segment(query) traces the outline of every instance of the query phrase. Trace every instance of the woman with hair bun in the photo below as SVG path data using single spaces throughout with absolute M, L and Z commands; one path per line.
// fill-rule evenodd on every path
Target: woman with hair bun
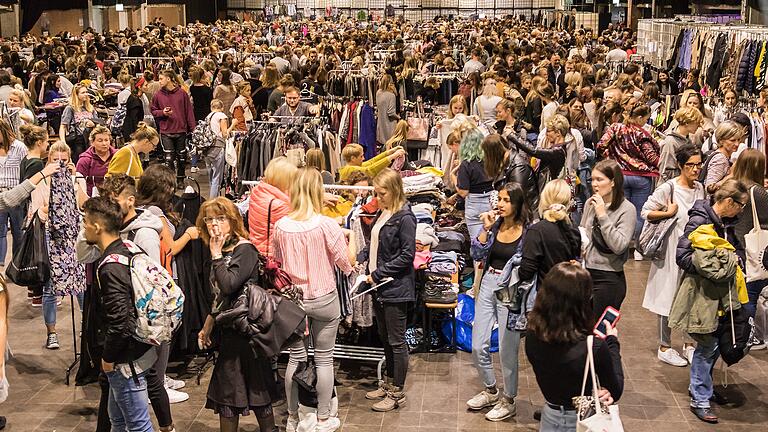
M 581 241 L 579 232 L 571 223 L 567 213 L 573 199 L 570 187 L 564 180 L 558 179 L 549 182 L 544 188 L 540 195 L 538 210 L 541 220 L 530 227 L 526 233 L 526 240 L 523 248 L 519 274 L 520 280 L 528 280 L 537 275 L 540 282 L 555 264 L 576 259 L 580 256 L 581 248 Z
M 89 137 L 91 146 L 86 151 L 81 154 L 76 166 L 77 172 L 86 178 L 87 192 L 90 197 L 94 188 L 100 185 L 103 181 L 108 171 L 109 164 L 117 151 L 111 144 L 111 133 L 109 129 L 101 125 L 97 125 L 92 131 Z

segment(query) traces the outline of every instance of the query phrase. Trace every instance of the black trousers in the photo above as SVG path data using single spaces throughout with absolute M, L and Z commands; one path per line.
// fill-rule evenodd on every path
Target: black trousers
M 374 301 L 374 312 L 377 322 L 379 336 L 384 346 L 387 376 L 391 377 L 395 386 L 402 388 L 405 383 L 408 368 L 409 356 L 409 349 L 405 339 L 408 302 L 392 303 L 382 303 L 378 301 Z
M 186 146 L 187 142 L 187 134 L 161 134 L 161 145 L 163 149 L 163 155 L 166 165 L 176 170 L 177 178 L 182 178 L 186 176 L 185 171 L 185 166 L 187 155 L 187 150 Z
M 595 319 L 599 318 L 607 307 L 612 306 L 619 311 L 626 296 L 626 280 L 624 272 L 617 272 L 588 269 L 593 281 L 593 310 L 595 315 Z
M 150 369 L 146 376 L 148 396 L 159 425 L 161 427 L 167 427 L 172 425 L 173 423 L 169 399 L 164 386 L 164 377 L 160 377 L 154 369 Z M 108 413 L 109 383 L 106 376 L 102 371 L 99 375 L 98 381 L 101 388 L 101 396 L 98 410 L 97 427 L 96 432 L 110 432 L 111 428 L 110 419 Z

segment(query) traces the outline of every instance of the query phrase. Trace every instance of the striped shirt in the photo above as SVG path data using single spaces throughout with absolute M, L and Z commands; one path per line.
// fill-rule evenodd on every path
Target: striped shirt
M 272 235 L 271 248 L 274 252 L 274 258 L 282 263 L 282 267 L 291 278 L 293 283 L 303 291 L 304 299 L 311 300 L 335 292 L 336 286 L 335 267 L 339 267 L 345 274 L 349 274 L 353 270 L 347 255 L 347 244 L 342 230 L 334 220 L 326 216 L 318 215 L 306 221 L 297 221 L 286 216 L 280 219 L 275 225 L 275 229 Z
M 9 189 L 18 185 L 20 177 L 20 167 L 22 159 L 28 154 L 28 149 L 23 143 L 17 140 L 14 140 L 10 147 L 6 156 L 4 157 L 0 157 L 0 189 Z

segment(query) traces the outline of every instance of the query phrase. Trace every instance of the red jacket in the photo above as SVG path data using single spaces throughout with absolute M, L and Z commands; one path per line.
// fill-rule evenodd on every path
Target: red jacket
M 268 211 L 270 203 L 272 201 L 270 224 L 270 229 L 274 234 L 274 227 L 276 222 L 290 212 L 290 199 L 288 195 L 280 190 L 276 187 L 262 181 L 253 188 L 250 195 L 250 201 L 248 214 L 249 234 L 249 239 L 256 247 L 261 254 L 270 256 L 275 252 L 271 250 L 267 253 L 268 246 L 267 231 Z

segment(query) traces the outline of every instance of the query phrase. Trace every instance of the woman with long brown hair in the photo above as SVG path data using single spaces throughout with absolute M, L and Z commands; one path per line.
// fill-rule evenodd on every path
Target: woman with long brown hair
M 581 394 L 582 378 L 587 356 L 587 342 L 595 323 L 591 302 L 592 284 L 589 273 L 575 261 L 557 263 L 548 273 L 538 291 L 533 310 L 529 313 L 525 347 L 526 355 L 533 368 L 537 382 L 546 402 L 542 410 L 540 431 L 575 431 L 577 418 L 572 398 Z M 598 380 L 603 386 L 596 392 L 602 403 L 611 404 L 620 398 L 624 389 L 624 382 L 618 333 L 614 327 L 605 321 L 607 337 L 603 340 L 595 339 L 593 345 L 595 368 Z M 589 395 L 594 394 L 589 381 L 583 393 Z
M 737 247 L 737 253 L 740 253 L 742 259 L 746 260 L 745 252 L 760 253 L 756 251 L 745 251 L 747 247 L 745 236 L 755 228 L 755 222 L 759 223 L 761 229 L 768 230 L 768 192 L 765 188 L 766 158 L 762 152 L 756 149 L 746 149 L 740 154 L 733 167 L 733 178 L 742 182 L 749 188 L 748 198 L 742 215 L 734 227 L 735 234 L 741 247 Z M 768 280 L 751 278 L 747 273 L 746 286 L 749 299 L 749 303 L 744 305 L 749 313 L 754 319 L 757 301 L 763 288 L 768 284 Z M 765 341 L 768 335 L 756 333 L 750 343 L 752 350 L 763 349 L 767 347 Z
M 212 310 L 198 336 L 200 345 L 207 348 L 212 345 L 211 336 L 215 329 L 219 344 L 219 355 L 212 374 L 206 397 L 206 407 L 219 415 L 221 432 L 235 432 L 239 430 L 239 419 L 251 411 L 255 413 L 261 431 L 277 432 L 271 402 L 276 390 L 269 359 L 255 355 L 249 343 L 249 338 L 231 328 L 214 326 L 214 316 L 221 312 L 242 293 L 245 285 L 250 280 L 260 281 L 260 264 L 258 251 L 247 239 L 248 235 L 239 212 L 231 201 L 224 197 L 217 197 L 202 204 L 196 223 L 203 243 L 207 245 L 211 254 L 211 282 L 215 296 Z

